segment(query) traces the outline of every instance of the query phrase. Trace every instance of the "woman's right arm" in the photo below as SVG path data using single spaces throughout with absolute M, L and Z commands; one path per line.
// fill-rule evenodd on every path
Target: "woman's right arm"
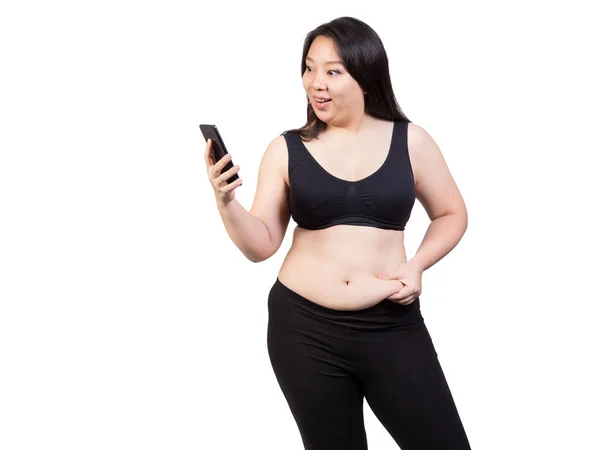
M 283 136 L 279 136 L 270 143 L 264 154 L 259 168 L 257 188 L 252 206 L 249 213 L 235 198 L 235 190 L 241 183 L 241 178 L 228 185 L 225 181 L 240 170 L 237 165 L 220 175 L 218 174 L 228 161 L 224 158 L 215 163 L 211 160 L 211 141 L 207 143 L 205 157 L 209 179 L 214 190 L 218 210 L 228 234 L 232 241 L 249 260 L 255 262 L 261 262 L 272 256 L 280 247 L 289 223 L 290 215 L 287 199 L 288 188 L 285 179 L 285 174 L 287 170 L 287 146 Z

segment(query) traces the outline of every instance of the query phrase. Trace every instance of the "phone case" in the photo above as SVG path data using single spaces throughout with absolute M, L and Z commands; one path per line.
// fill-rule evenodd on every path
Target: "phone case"
M 206 141 L 211 138 L 212 142 L 212 156 L 214 161 L 217 162 L 228 153 L 223 140 L 216 126 L 217 125 L 201 124 L 199 127 Z M 234 164 L 231 159 L 220 172 L 223 173 L 232 168 Z M 236 173 L 226 181 L 229 184 L 238 179 L 239 175 Z

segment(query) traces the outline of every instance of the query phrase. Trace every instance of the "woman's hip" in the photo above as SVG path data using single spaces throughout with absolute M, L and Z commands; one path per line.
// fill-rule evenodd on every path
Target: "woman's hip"
M 366 308 L 353 310 L 336 309 L 325 306 L 301 295 L 284 284 L 277 278 L 269 293 L 268 302 L 269 324 L 273 326 L 291 333 L 311 330 L 331 336 L 359 339 L 363 334 L 370 335 L 374 333 L 391 332 L 413 327 L 423 321 L 420 309 L 420 298 L 405 306 L 390 300 L 383 299 Z

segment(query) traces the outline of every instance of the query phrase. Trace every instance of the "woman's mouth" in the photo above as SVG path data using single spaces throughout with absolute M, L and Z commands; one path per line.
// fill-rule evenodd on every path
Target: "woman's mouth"
M 319 109 L 323 109 L 325 108 L 327 104 L 331 102 L 331 99 L 321 99 L 315 98 L 315 106 Z

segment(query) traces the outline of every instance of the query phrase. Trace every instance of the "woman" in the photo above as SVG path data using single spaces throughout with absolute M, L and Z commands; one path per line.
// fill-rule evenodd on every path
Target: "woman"
M 205 156 L 208 174 L 215 192 L 218 209 L 230 238 L 250 261 L 260 262 L 272 256 L 280 247 L 291 216 L 299 226 L 294 229 L 293 242 L 269 295 L 268 353 L 276 376 L 297 424 L 306 450 L 364 450 L 368 448 L 363 419 L 363 399 L 403 450 L 471 448 L 420 311 L 421 274 L 455 247 L 467 228 L 467 214 L 464 202 L 437 145 L 424 129 L 410 122 L 399 108 L 392 89 L 386 53 L 378 35 L 366 23 L 345 16 L 320 26 L 306 36 L 302 58 L 302 77 L 308 100 L 308 122 L 300 129 L 287 131 L 270 142 L 261 162 L 255 198 L 249 213 L 235 199 L 235 190 L 243 181 L 225 182 L 240 169 L 236 166 L 220 175 L 229 157 L 215 163 L 210 156 L 211 142 L 207 144 Z M 404 230 L 416 198 L 420 201 L 432 221 L 415 256 L 408 261 L 404 245 Z

